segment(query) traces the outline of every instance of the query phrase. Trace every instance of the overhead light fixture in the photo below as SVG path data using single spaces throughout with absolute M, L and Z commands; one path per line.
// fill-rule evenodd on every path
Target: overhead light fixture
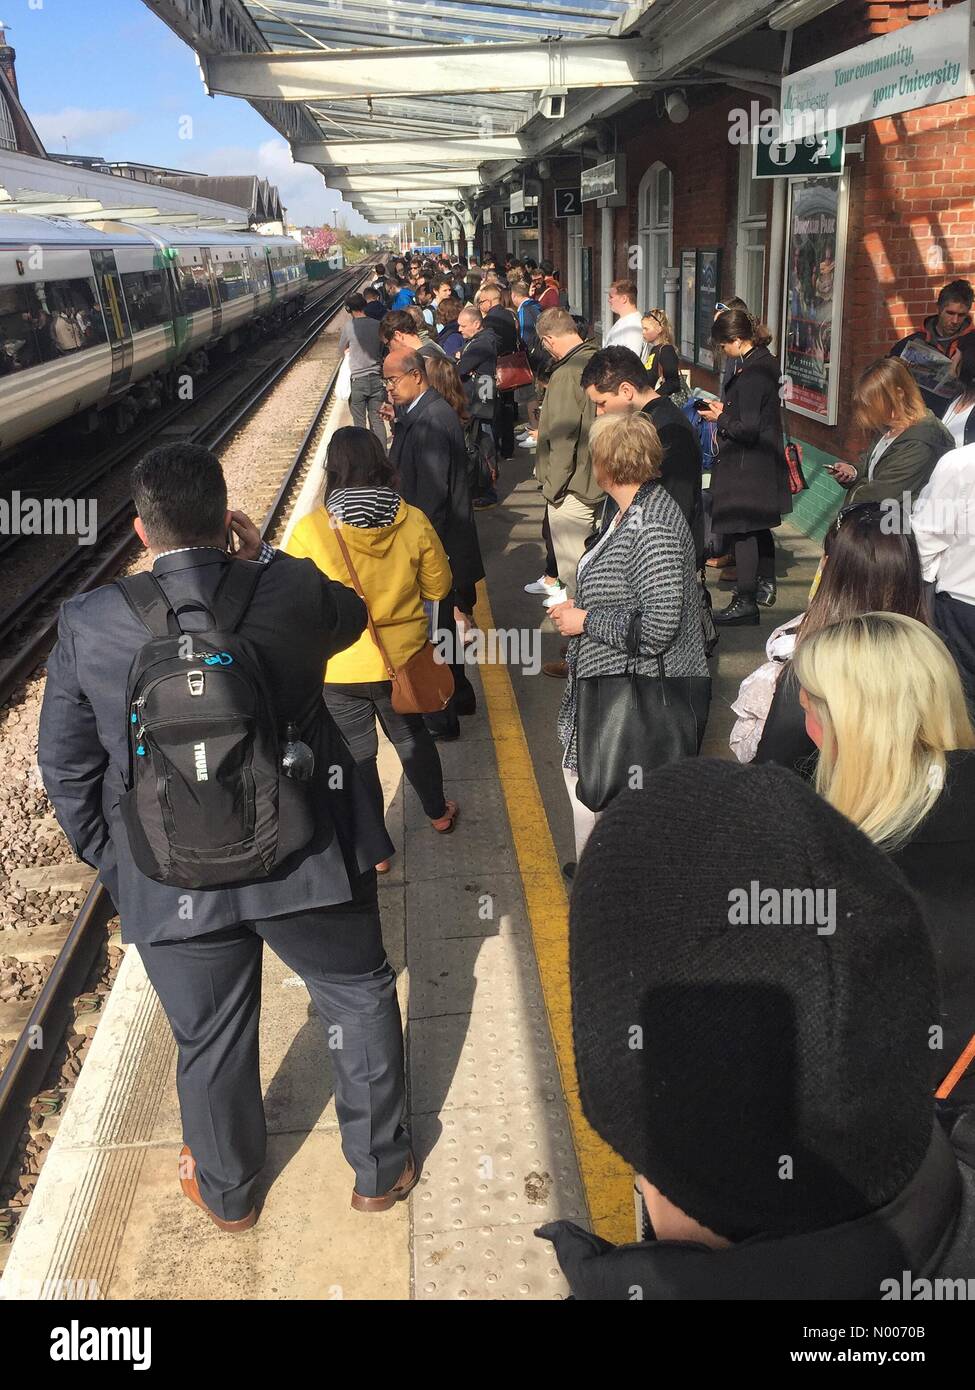
M 665 100 L 666 114 L 672 122 L 678 124 L 685 122 L 689 115 L 689 107 L 683 90 L 669 91 Z
M 769 15 L 767 22 L 771 29 L 783 31 L 791 30 L 811 21 L 835 6 L 840 0 L 787 0 Z

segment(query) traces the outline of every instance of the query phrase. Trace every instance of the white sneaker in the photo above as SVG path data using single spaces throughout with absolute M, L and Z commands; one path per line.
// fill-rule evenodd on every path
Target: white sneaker
M 535 437 L 530 435 L 518 442 L 517 447 L 524 449 L 528 449 L 532 450 L 536 448 L 537 441 Z
M 552 593 L 558 585 L 546 582 L 545 576 L 541 576 L 538 580 L 524 586 L 525 593 L 548 595 Z
M 566 587 L 560 583 L 557 588 L 553 589 L 545 599 L 543 605 L 548 609 L 558 606 L 567 601 L 568 595 Z

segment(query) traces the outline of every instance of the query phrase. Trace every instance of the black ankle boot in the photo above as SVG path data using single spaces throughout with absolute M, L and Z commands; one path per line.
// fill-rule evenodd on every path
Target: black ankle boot
M 727 608 L 713 614 L 713 620 L 716 626 L 731 626 L 758 625 L 760 620 L 759 610 L 754 595 L 743 595 L 736 592 Z

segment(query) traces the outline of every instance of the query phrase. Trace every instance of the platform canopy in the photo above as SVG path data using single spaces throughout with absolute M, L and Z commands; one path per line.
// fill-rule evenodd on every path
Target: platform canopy
M 778 0 L 547 0 L 143 0 L 146 5 L 194 47 L 207 91 L 245 98 L 289 140 L 295 160 L 312 164 L 368 221 L 401 221 L 404 213 L 431 214 L 471 231 L 481 197 L 499 181 L 534 175 L 539 161 L 586 145 L 605 150 L 606 133 L 598 123 L 641 97 L 698 82 L 729 81 L 763 95 L 774 94 L 780 77 L 783 36 L 764 27 L 769 17 L 790 7 Z
M 57 216 L 79 221 L 102 221 L 107 219 L 146 224 L 158 223 L 219 228 L 229 231 L 248 228 L 250 208 L 193 195 L 185 191 L 100 172 L 79 166 L 0 149 L 0 213 L 20 213 L 35 216 Z

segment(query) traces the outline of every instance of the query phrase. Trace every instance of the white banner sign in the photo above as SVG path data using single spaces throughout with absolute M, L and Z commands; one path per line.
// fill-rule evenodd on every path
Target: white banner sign
M 914 22 L 783 79 L 781 140 L 793 140 L 928 106 L 973 95 L 969 65 L 969 45 L 971 22 L 971 0 L 966 0 L 948 10 Z
M 525 195 L 524 190 L 519 190 L 510 194 L 509 212 L 513 214 L 522 213 L 525 209 Z

